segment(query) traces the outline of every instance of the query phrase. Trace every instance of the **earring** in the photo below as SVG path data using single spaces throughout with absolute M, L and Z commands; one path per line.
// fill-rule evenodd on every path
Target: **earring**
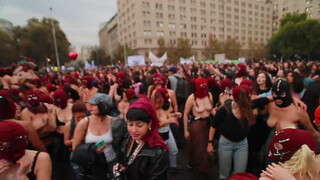
M 148 131 L 151 131 L 151 127 L 147 128 L 150 130 Z

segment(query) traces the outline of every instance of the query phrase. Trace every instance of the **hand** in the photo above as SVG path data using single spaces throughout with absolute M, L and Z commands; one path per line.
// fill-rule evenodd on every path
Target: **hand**
M 282 167 L 280 163 L 280 165 L 273 163 L 267 167 L 265 172 L 264 170 L 260 175 L 263 176 L 265 176 L 270 178 L 274 180 L 296 180 L 292 174 L 291 174 L 289 170 Z
M 16 176 L 18 177 L 25 176 L 29 171 L 30 166 L 32 162 L 30 158 L 25 155 L 19 159 L 16 163 L 18 166 L 18 170 L 16 172 Z
M 219 107 L 214 107 L 216 108 L 212 108 L 211 113 L 213 115 L 215 115 L 218 108 Z
M 120 171 L 124 171 L 125 169 L 125 167 L 121 164 L 117 163 L 117 164 L 113 166 L 113 172 Z
M 207 147 L 207 151 L 210 156 L 213 156 L 214 150 L 212 143 L 208 143 Z
M 101 147 L 96 149 L 96 151 L 98 154 L 102 153 L 105 148 L 106 148 L 107 144 L 105 144 Z
M 304 103 L 300 100 L 294 97 L 293 98 L 293 102 L 295 106 L 299 108 L 305 112 L 307 111 L 307 107 L 305 103 Z
M 10 167 L 10 163 L 8 161 L 4 160 L 0 160 L 0 175 L 5 173 L 5 171 L 7 171 Z
M 190 135 L 188 131 L 185 131 L 184 134 L 185 139 L 188 140 L 190 139 Z

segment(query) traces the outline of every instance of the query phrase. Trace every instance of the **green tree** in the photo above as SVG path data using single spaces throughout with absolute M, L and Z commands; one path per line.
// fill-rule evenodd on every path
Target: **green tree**
M 241 46 L 240 42 L 239 42 L 234 38 L 228 37 L 226 41 L 225 42 L 221 42 L 220 45 L 220 47 L 221 45 L 227 58 L 231 59 L 235 59 L 239 58 L 242 46 L 241 48 Z
M 215 55 L 216 54 L 223 53 L 223 50 L 220 43 L 217 39 L 213 39 L 211 35 L 208 40 L 208 44 L 206 46 L 205 51 L 205 55 L 207 59 L 214 59 Z
M 98 47 L 96 47 L 92 49 L 90 57 L 90 60 L 94 60 L 94 61 L 96 65 L 101 65 L 99 64 L 104 65 L 111 64 L 110 57 L 107 56 L 104 50 Z
M 18 59 L 17 48 L 16 42 L 9 36 L 7 32 L 0 30 L 0 66 L 8 66 L 12 64 L 13 63 L 17 62 Z
M 65 63 L 70 61 L 70 58 L 68 56 L 70 44 L 65 34 L 60 27 L 58 21 L 54 19 L 46 18 L 44 17 L 41 21 L 36 18 L 32 18 L 28 20 L 27 25 L 23 27 L 17 26 L 13 28 L 13 36 L 15 41 L 19 43 L 17 45 L 19 53 L 24 56 L 30 57 L 34 59 L 36 64 L 42 66 L 40 65 L 45 65 L 46 61 L 46 57 L 50 57 L 53 61 L 53 63 L 56 63 L 56 58 L 54 46 L 52 30 L 51 25 L 51 21 L 52 19 L 55 30 L 58 50 L 59 54 L 60 64 L 62 65 Z
M 124 63 L 124 46 L 120 44 L 118 44 L 117 49 L 112 53 L 114 58 L 116 61 L 120 61 L 120 63 Z M 126 44 L 125 46 L 126 48 L 126 55 L 127 57 L 133 55 L 138 55 L 138 53 L 134 50 L 131 48 Z
M 286 19 L 281 27 L 277 33 L 273 35 L 268 45 L 267 55 L 269 58 L 275 56 L 279 57 L 282 56 L 286 58 L 293 58 L 297 55 L 305 59 L 320 59 L 320 53 L 319 49 L 320 45 L 320 24 L 319 20 L 301 18 L 300 20 L 297 20 L 296 16 L 292 16 L 292 20 L 290 20 L 289 16 L 285 16 Z M 303 15 L 300 16 L 303 17 Z
M 162 37 L 158 39 L 157 43 L 159 47 L 157 52 L 156 56 L 160 57 L 163 56 L 163 55 L 167 50 L 168 49 L 165 42 L 164 37 L 163 39 Z
M 295 14 L 287 13 L 289 14 L 285 14 L 287 15 L 283 17 L 280 21 L 280 26 L 284 26 L 286 23 L 290 22 L 297 23 L 302 22 L 306 20 L 307 20 L 307 14 L 305 13 L 293 13 Z
M 246 57 L 250 59 L 253 58 L 263 59 L 265 57 L 266 51 L 266 45 L 262 43 L 256 43 L 254 42 L 250 39 L 249 38 L 248 44 L 248 48 L 245 53 L 244 53 Z

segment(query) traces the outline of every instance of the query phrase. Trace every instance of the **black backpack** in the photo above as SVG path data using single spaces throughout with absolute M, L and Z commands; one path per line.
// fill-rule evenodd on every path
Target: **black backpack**
M 175 91 L 176 95 L 178 104 L 182 104 L 186 102 L 187 99 L 192 92 L 191 91 L 191 86 L 189 81 L 179 77 L 174 76 L 176 77 L 178 81 L 177 82 L 176 93 Z

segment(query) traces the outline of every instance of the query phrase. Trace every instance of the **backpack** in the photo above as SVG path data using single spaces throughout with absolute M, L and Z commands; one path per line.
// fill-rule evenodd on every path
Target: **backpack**
M 186 102 L 187 99 L 192 92 L 191 91 L 191 87 L 190 82 L 182 78 L 174 76 L 176 77 L 178 81 L 177 82 L 176 93 L 175 91 L 178 104 L 182 104 Z

